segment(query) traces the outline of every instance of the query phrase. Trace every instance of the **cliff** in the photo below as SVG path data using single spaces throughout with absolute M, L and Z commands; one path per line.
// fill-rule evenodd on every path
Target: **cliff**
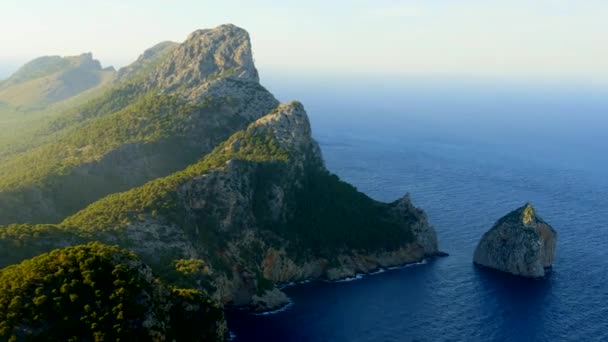
M 528 203 L 503 217 L 487 232 L 482 237 L 474 253 L 474 263 L 480 265 L 516 275 L 527 277 L 543 277 L 552 266 L 555 255 L 556 248 L 557 232 L 547 223 L 538 216 L 532 205 Z
M 232 136 L 199 162 L 177 173 L 123 193 L 108 196 L 67 219 L 60 226 L 14 227 L 8 229 L 0 242 L 5 250 L 12 250 L 3 261 L 11 262 L 24 257 L 15 246 L 26 245 L 32 254 L 44 251 L 53 237 L 61 245 L 97 240 L 131 249 L 162 275 L 169 278 L 174 277 L 172 264 L 176 260 L 202 259 L 207 262 L 210 271 L 205 277 L 189 283 L 212 293 L 215 298 L 225 304 L 251 305 L 263 310 L 278 304 L 283 297 L 274 284 L 307 279 L 339 279 L 385 267 L 420 261 L 438 253 L 436 234 L 423 212 L 413 206 L 408 195 L 390 204 L 374 201 L 326 170 L 318 145 L 312 138 L 308 118 L 301 103 L 293 102 L 282 105 Z

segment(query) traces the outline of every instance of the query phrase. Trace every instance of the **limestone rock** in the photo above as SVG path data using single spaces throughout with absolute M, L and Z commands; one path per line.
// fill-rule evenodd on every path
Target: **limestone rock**
M 543 277 L 552 266 L 556 249 L 557 232 L 547 223 L 537 215 L 532 205 L 528 203 L 522 207 L 508 214 L 502 218 L 487 232 L 482 237 L 475 251 L 474 258 L 474 263 L 483 266 L 520 276 L 529 277 Z
M 168 57 L 155 72 L 154 86 L 171 91 L 180 88 L 192 88 L 213 80 L 217 78 L 229 78 L 246 82 L 259 83 L 259 76 L 254 64 L 249 35 L 245 30 L 233 25 L 228 24 L 212 29 L 198 30 L 192 33 L 184 43 L 174 49 Z

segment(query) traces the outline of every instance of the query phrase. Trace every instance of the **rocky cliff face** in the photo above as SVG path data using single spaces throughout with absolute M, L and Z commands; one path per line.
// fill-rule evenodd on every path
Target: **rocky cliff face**
M 499 220 L 489 231 L 484 234 L 475 251 L 473 263 L 516 275 L 527 277 L 543 277 L 552 265 L 555 256 L 557 233 L 550 225 L 537 216 L 535 210 L 530 203 L 508 214 Z
M 234 25 L 229 24 L 210 29 L 198 30 L 190 34 L 187 40 L 172 50 L 168 55 L 148 77 L 145 84 L 148 89 L 160 89 L 163 93 L 176 94 L 190 101 L 201 101 L 211 98 L 217 98 L 224 99 L 227 105 L 234 107 L 235 113 L 250 120 L 256 120 L 279 104 L 259 83 L 259 76 L 254 64 L 252 49 L 249 35 L 247 31 Z
M 171 52 L 151 75 L 149 86 L 162 89 L 167 92 L 178 91 L 187 92 L 188 97 L 193 98 L 200 97 L 202 92 L 210 87 L 209 83 L 214 83 L 220 80 L 235 80 L 246 82 L 259 83 L 259 76 L 254 64 L 249 34 L 241 28 L 229 24 L 219 26 L 213 29 L 198 30 L 190 34 L 186 41 Z
M 391 204 L 377 202 L 338 181 L 325 168 L 319 147 L 312 138 L 308 116 L 299 102 L 279 105 L 275 110 L 251 124 L 246 130 L 235 135 L 207 158 L 223 153 L 233 156 L 223 164 L 180 183 L 172 197 L 178 199 L 180 222 L 162 215 L 138 214 L 138 218 L 125 226 L 122 234 L 104 233 L 103 241 L 131 246 L 148 262 L 159 267 L 169 259 L 200 258 L 210 262 L 211 286 L 215 297 L 226 304 L 252 305 L 259 309 L 267 309 L 284 303 L 285 298 L 272 284 L 321 278 L 335 280 L 387 267 L 419 261 L 438 253 L 436 234 L 423 211 L 414 207 L 408 195 Z M 312 186 L 311 182 L 324 181 L 321 190 L 333 202 L 303 213 L 301 207 L 326 200 L 320 195 L 311 196 L 302 192 Z M 356 222 L 363 221 L 361 225 L 343 226 L 341 210 L 352 210 Z M 273 145 L 277 152 L 275 157 L 263 157 L 258 151 L 268 145 Z M 318 219 L 331 221 L 329 225 L 314 222 Z M 263 145 L 251 145 L 255 139 L 261 139 Z M 87 213 L 84 219 L 96 217 L 97 213 Z M 329 178 L 315 178 L 318 173 Z

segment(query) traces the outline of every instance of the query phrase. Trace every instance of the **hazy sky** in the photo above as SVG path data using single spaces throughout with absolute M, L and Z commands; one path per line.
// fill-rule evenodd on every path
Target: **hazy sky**
M 0 7 L 0 66 L 6 71 L 36 56 L 53 54 L 70 55 L 91 51 L 105 65 L 123 66 L 136 58 L 144 49 L 164 40 L 183 41 L 191 31 L 230 22 L 247 29 L 252 36 L 256 61 L 260 68 L 276 72 L 286 70 L 316 73 L 444 74 L 510 77 L 608 79 L 608 0 L 352 0 L 346 1 L 318 0 L 278 1 L 177 0 L 171 1 L 147 0 L 53 0 L 2 0 Z

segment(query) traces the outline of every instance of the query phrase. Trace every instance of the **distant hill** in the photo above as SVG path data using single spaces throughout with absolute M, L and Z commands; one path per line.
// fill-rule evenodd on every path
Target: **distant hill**
M 27 63 L 11 76 L 0 84 L 0 103 L 20 109 L 35 109 L 70 98 L 85 91 L 102 85 L 111 81 L 115 75 L 115 70 L 111 68 L 102 69 L 101 64 L 89 53 L 78 56 L 67 57 L 49 56 L 37 58 Z

